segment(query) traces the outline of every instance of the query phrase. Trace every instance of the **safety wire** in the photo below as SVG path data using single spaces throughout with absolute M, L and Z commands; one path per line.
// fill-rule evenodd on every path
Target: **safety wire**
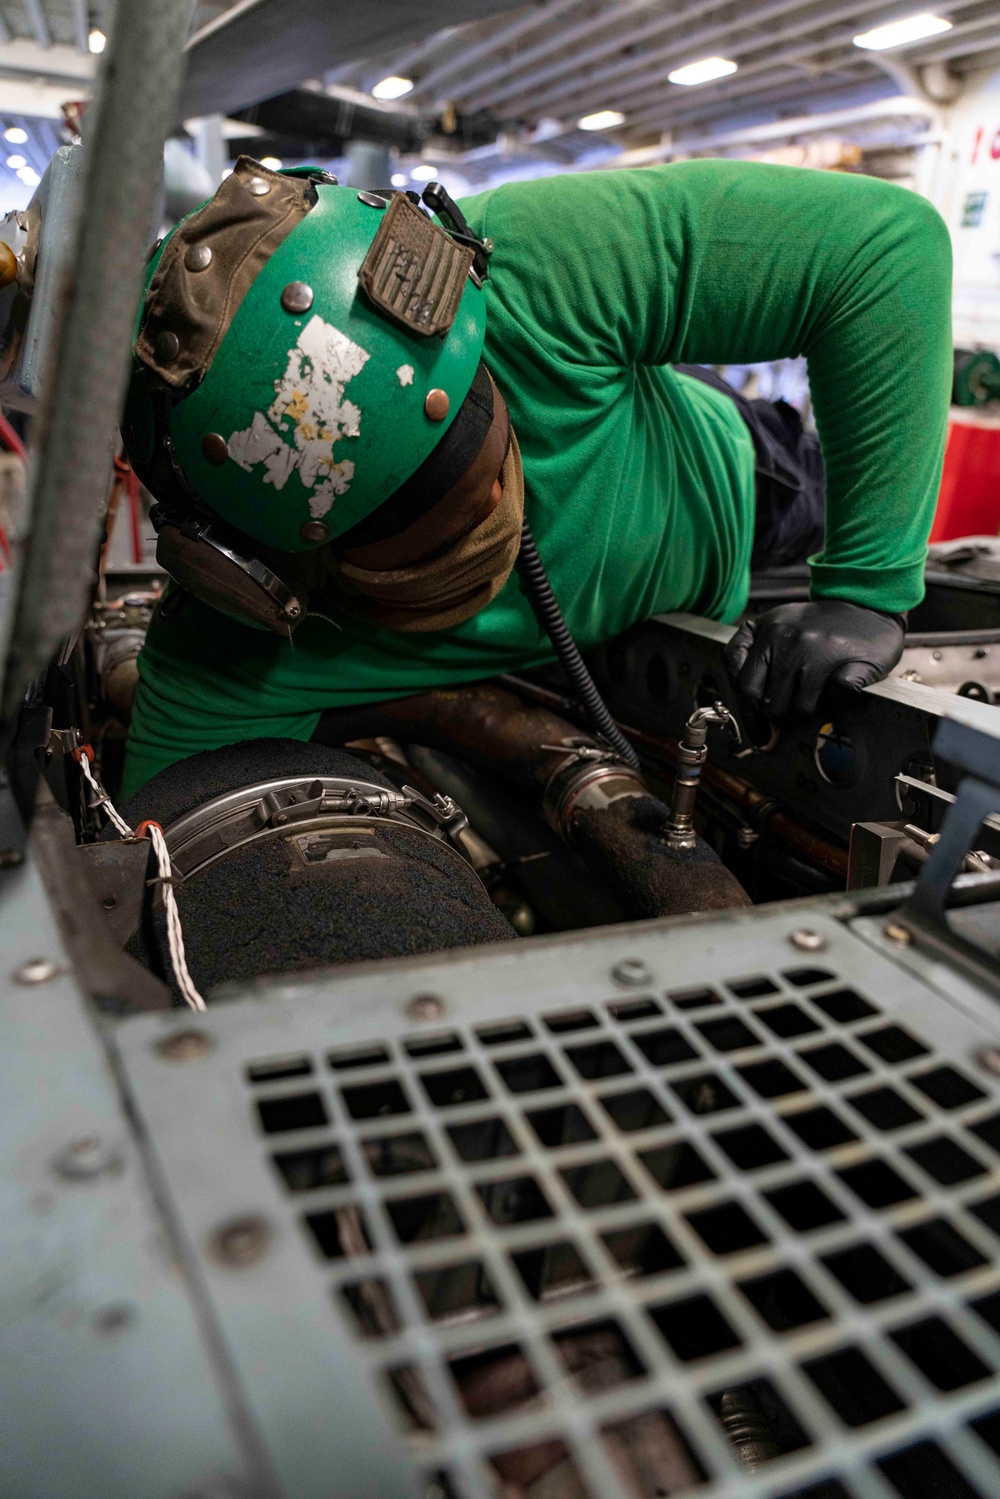
M 182 929 L 173 884 L 171 860 L 162 828 L 158 822 L 146 819 L 134 831 L 117 811 L 104 787 L 92 770 L 93 748 L 85 744 L 74 750 L 73 755 L 93 795 L 95 805 L 102 808 L 109 820 L 123 839 L 150 838 L 159 871 L 156 882 L 162 886 L 170 958 L 177 985 L 186 1003 L 195 1011 L 205 1011 L 207 1007 L 191 976 L 187 964 Z

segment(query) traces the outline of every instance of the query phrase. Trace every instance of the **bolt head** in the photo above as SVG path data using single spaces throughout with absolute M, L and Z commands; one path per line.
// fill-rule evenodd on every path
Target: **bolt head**
M 157 336 L 154 343 L 154 352 L 157 360 L 168 363 L 176 359 L 180 351 L 180 344 L 178 336 L 174 332 L 167 330 L 163 330 Z
M 311 520 L 300 526 L 300 538 L 315 545 L 320 545 L 329 541 L 330 537 L 329 527 L 323 522 L 319 520 Z
M 209 433 L 202 437 L 201 446 L 201 451 L 204 458 L 211 464 L 218 466 L 225 464 L 229 457 L 228 443 L 222 435 L 217 433 Z
M 439 1019 L 445 1012 L 446 1007 L 445 1002 L 441 997 L 431 994 L 425 994 L 414 997 L 406 1006 L 406 1013 L 409 1018 L 418 1021 L 427 1021 Z
M 801 951 L 812 953 L 823 951 L 828 947 L 828 939 L 820 933 L 808 928 L 802 928 L 791 933 L 788 940 L 795 947 Z
M 436 422 L 442 421 L 447 417 L 450 407 L 450 399 L 447 393 L 443 389 L 435 388 L 428 392 L 424 404 L 425 413 L 429 420 Z
M 120 1169 L 122 1164 L 120 1155 L 98 1135 L 85 1135 L 72 1140 L 57 1154 L 53 1163 L 58 1174 L 69 1180 L 82 1180 Z
M 888 921 L 883 928 L 883 935 L 891 941 L 900 945 L 909 945 L 912 941 L 912 935 L 908 928 L 901 923 L 894 921 Z
M 59 974 L 61 968 L 53 960 L 46 958 L 33 958 L 20 965 L 14 972 L 13 977 L 15 982 L 26 985 L 38 984 L 49 981 Z
M 189 246 L 184 258 L 184 265 L 190 272 L 199 272 L 208 268 L 212 261 L 213 257 L 212 249 L 207 244 L 198 244 Z
M 271 1243 L 271 1229 L 266 1220 L 260 1216 L 249 1215 L 223 1225 L 212 1234 L 209 1243 L 209 1250 L 215 1260 L 226 1267 L 237 1269 L 247 1267 L 259 1261 L 266 1253 Z
M 635 987 L 644 986 L 652 982 L 652 973 L 642 960 L 635 958 L 626 958 L 615 964 L 611 971 L 611 975 L 615 982 L 626 987 Z
M 285 286 L 281 294 L 281 305 L 287 312 L 295 314 L 304 313 L 312 307 L 314 299 L 313 288 L 305 282 L 299 281 L 292 281 Z
M 155 1049 L 162 1058 L 171 1061 L 185 1062 L 202 1058 L 210 1052 L 214 1045 L 213 1038 L 206 1032 L 193 1028 L 173 1032 L 156 1043 Z
M 266 180 L 255 175 L 244 184 L 247 191 L 254 196 L 265 196 L 271 189 L 271 184 Z

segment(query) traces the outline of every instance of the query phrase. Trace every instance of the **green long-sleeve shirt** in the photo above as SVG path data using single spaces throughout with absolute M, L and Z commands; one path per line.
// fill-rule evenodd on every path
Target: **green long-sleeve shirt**
M 876 179 L 729 161 L 695 161 L 646 170 L 572 175 L 501 187 L 462 204 L 473 227 L 496 242 L 487 283 L 486 360 L 509 405 L 522 456 L 528 518 L 571 631 L 583 647 L 608 638 L 656 612 L 683 609 L 731 622 L 745 606 L 754 515 L 754 449 L 736 408 L 725 396 L 670 369 L 672 363 L 755 362 L 805 354 L 827 471 L 827 531 L 824 552 L 812 561 L 812 593 L 901 612 L 917 603 L 942 462 L 950 376 L 950 244 L 943 221 L 923 198 Z M 126 773 L 126 792 L 184 755 L 257 736 L 309 737 L 326 708 L 400 696 L 539 664 L 551 656 L 515 573 L 495 600 L 474 618 L 445 632 L 413 635 L 309 617 L 288 642 L 244 627 L 190 599 L 175 621 L 154 621 L 144 650 Z

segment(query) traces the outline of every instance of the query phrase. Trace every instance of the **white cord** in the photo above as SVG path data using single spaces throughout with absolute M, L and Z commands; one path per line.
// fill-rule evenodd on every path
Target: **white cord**
M 172 865 L 165 838 L 159 824 L 148 820 L 140 826 L 151 842 L 157 862 L 165 909 L 168 944 L 172 966 L 178 987 L 186 1003 L 195 1011 L 206 1011 L 207 1007 L 189 972 L 179 913 L 173 887 Z M 116 810 L 108 794 L 93 772 L 86 746 L 79 752 L 78 761 L 83 775 L 94 795 L 95 805 L 100 806 L 123 839 L 136 837 L 135 832 Z

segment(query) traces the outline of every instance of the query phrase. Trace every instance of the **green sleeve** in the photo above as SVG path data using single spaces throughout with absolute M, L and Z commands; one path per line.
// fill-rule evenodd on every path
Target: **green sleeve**
M 650 169 L 566 176 L 498 188 L 464 205 L 472 222 L 496 241 L 494 295 L 503 304 L 505 324 L 526 342 L 518 363 L 529 370 L 532 338 L 544 340 L 547 367 L 561 370 L 567 383 L 599 379 L 639 364 L 756 362 L 806 354 L 827 475 L 827 531 L 824 551 L 812 560 L 813 596 L 842 598 L 888 611 L 903 611 L 921 600 L 924 558 L 940 479 L 950 387 L 950 243 L 945 224 L 928 202 L 906 189 L 865 177 L 759 164 L 705 160 Z

